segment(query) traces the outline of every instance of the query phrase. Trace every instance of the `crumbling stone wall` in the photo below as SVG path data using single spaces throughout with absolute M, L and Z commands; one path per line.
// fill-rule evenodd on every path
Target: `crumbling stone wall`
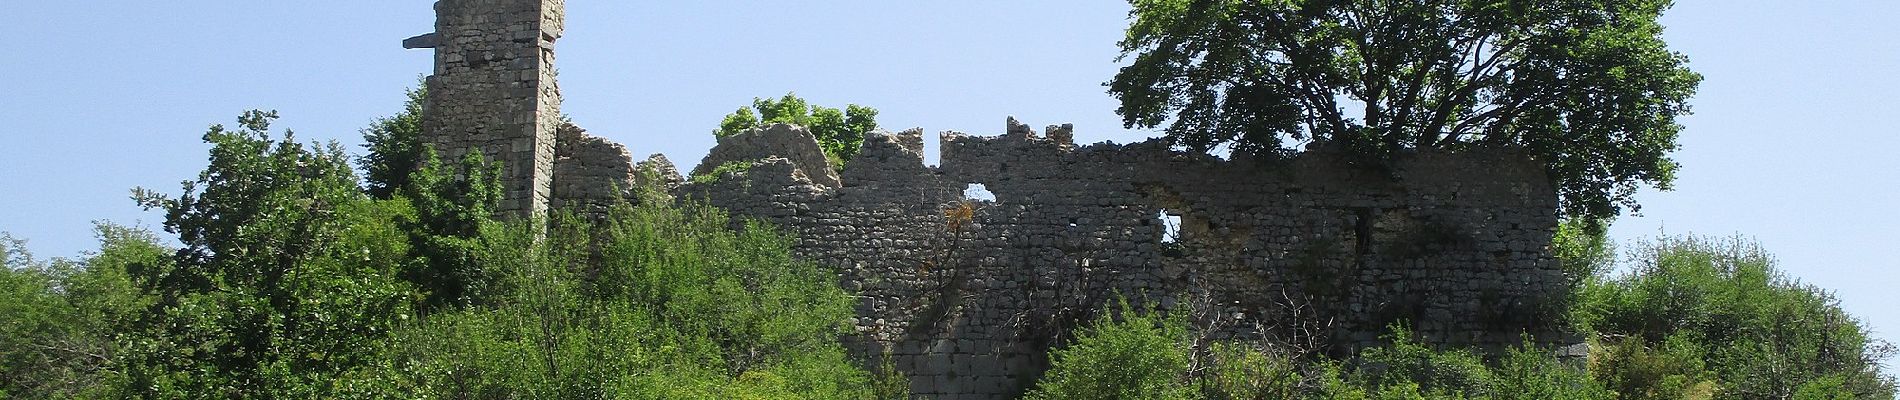
M 630 162 L 631 156 L 624 145 L 587 134 L 585 130 L 572 124 L 564 124 L 557 129 L 551 183 L 551 206 L 556 209 L 569 209 L 584 213 L 599 213 L 626 198 L 627 191 L 633 189 L 635 182 L 634 167 Z
M 529 217 L 559 206 L 590 213 L 619 200 L 632 185 L 649 184 L 778 225 L 797 236 L 796 253 L 840 270 L 843 286 L 859 293 L 857 333 L 848 344 L 859 358 L 872 363 L 887 357 L 911 378 L 913 393 L 924 398 L 1009 398 L 1029 386 L 1047 366 L 1046 353 L 1077 325 L 1120 297 L 1174 311 L 1192 310 L 1197 331 L 1213 339 L 1271 340 L 1341 354 L 1374 344 L 1390 323 L 1405 319 L 1425 342 L 1494 348 L 1520 343 L 1526 335 L 1551 344 L 1570 342 L 1555 318 L 1566 290 L 1561 270 L 1546 253 L 1557 222 L 1555 194 L 1541 165 L 1512 150 L 1408 153 L 1384 165 L 1364 165 L 1323 149 L 1278 161 L 1225 160 L 1176 152 L 1159 143 L 1074 145 L 1071 126 L 1049 126 L 1046 138 L 1012 119 L 999 138 L 944 133 L 940 167 L 923 164 L 923 131 L 869 134 L 861 153 L 839 172 L 827 164 L 810 132 L 781 124 L 723 139 L 698 168 L 701 174 L 728 162 L 751 163 L 749 170 L 703 183 L 687 183 L 662 156 L 633 165 L 626 148 L 562 122 L 552 52 L 564 25 L 562 0 L 441 0 L 435 32 L 404 41 L 406 47 L 436 49 L 424 116 L 424 139 L 451 160 L 476 150 L 504 165 L 503 213 Z M 965 199 L 965 189 L 981 184 L 995 200 Z
M 828 186 L 839 186 L 839 177 L 827 162 L 822 148 L 818 145 L 814 135 L 807 128 L 781 123 L 750 130 L 717 139 L 717 144 L 706 159 L 721 161 L 717 163 L 701 163 L 692 171 L 692 175 L 708 174 L 726 162 L 754 162 L 769 157 L 784 158 L 799 166 L 795 171 L 818 184 Z
M 406 47 L 431 47 L 435 49 L 435 72 L 425 81 L 428 89 L 423 118 L 424 141 L 433 146 L 444 159 L 458 159 L 468 152 L 479 151 L 502 164 L 503 195 L 499 208 L 505 215 L 536 215 L 548 209 L 555 157 L 555 130 L 563 124 L 559 119 L 560 94 L 555 79 L 553 46 L 564 30 L 564 0 L 441 0 L 435 4 L 437 15 L 435 32 L 405 41 Z
M 915 395 L 933 398 L 1005 398 L 1022 392 L 1046 367 L 1045 353 L 1075 326 L 1121 296 L 1173 310 L 1194 310 L 1197 329 L 1211 338 L 1272 339 L 1341 354 L 1375 343 L 1390 323 L 1406 319 L 1426 342 L 1496 348 L 1522 343 L 1525 334 L 1550 343 L 1567 339 L 1554 319 L 1564 288 L 1562 273 L 1546 252 L 1556 221 L 1556 197 L 1539 165 L 1510 150 L 1407 154 L 1387 167 L 1357 165 L 1336 154 L 1316 150 L 1278 162 L 1231 161 L 1176 152 L 1159 143 L 1076 146 L 1069 142 L 1069 127 L 1051 127 L 1049 139 L 1013 122 L 1002 137 L 943 136 L 941 167 L 923 165 L 921 131 L 869 134 L 862 154 L 848 164 L 835 185 L 811 179 L 796 159 L 767 156 L 742 175 L 680 187 L 679 194 L 773 222 L 797 235 L 796 252 L 841 270 L 843 284 L 861 294 L 853 351 L 868 361 L 888 355 L 910 377 Z M 790 129 L 768 129 L 756 141 L 809 140 Z M 981 184 L 996 196 L 994 202 L 964 199 L 969 184 Z M 716 150 L 701 165 L 725 163 L 719 155 L 743 153 Z M 1169 232 L 1169 216 L 1179 218 L 1178 232 Z

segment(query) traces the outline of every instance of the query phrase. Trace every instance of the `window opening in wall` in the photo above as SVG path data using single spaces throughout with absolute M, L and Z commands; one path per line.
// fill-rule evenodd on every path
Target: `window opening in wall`
M 1181 216 L 1168 210 L 1164 209 L 1158 212 L 1157 216 L 1161 222 L 1163 230 L 1161 238 L 1161 243 L 1177 243 L 1180 237 L 1180 231 L 1182 224 Z
M 992 202 L 996 201 L 996 196 L 986 188 L 985 184 L 977 183 L 970 183 L 963 192 L 963 198 L 966 200 L 971 200 Z

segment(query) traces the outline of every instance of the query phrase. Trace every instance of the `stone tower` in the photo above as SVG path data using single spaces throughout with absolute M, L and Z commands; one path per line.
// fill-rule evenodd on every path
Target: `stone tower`
M 404 40 L 405 48 L 434 48 L 434 73 L 426 79 L 428 91 L 424 106 L 422 141 L 432 146 L 443 160 L 458 160 L 471 151 L 481 151 L 489 160 L 502 163 L 503 194 L 498 213 L 518 217 L 541 215 L 549 208 L 554 167 L 556 132 L 561 124 L 561 97 L 556 80 L 554 46 L 564 29 L 564 0 L 442 0 L 435 3 L 436 19 L 435 32 Z

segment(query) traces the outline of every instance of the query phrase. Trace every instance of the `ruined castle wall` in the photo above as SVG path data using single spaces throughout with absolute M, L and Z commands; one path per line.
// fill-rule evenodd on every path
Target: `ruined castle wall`
M 910 377 L 914 394 L 927 398 L 1011 398 L 1032 384 L 1049 365 L 1045 355 L 1076 327 L 1121 298 L 1171 311 L 1189 311 L 1198 333 L 1214 339 L 1266 340 L 1343 355 L 1376 343 L 1389 324 L 1403 320 L 1427 343 L 1497 349 L 1522 342 L 1525 334 L 1548 343 L 1569 343 L 1556 318 L 1566 289 L 1562 272 L 1546 252 L 1557 222 L 1557 198 L 1541 165 L 1511 150 L 1405 154 L 1384 165 L 1361 165 L 1322 149 L 1277 162 L 1229 161 L 1172 151 L 1160 143 L 1074 146 L 1071 126 L 1050 127 L 1045 138 L 1013 120 L 999 138 L 944 134 L 940 167 L 923 164 L 923 131 L 868 134 L 862 152 L 841 170 L 832 170 L 811 134 L 796 126 L 773 126 L 723 139 L 694 173 L 705 173 L 728 162 L 748 162 L 752 168 L 705 183 L 686 183 L 663 157 L 633 165 L 626 148 L 562 123 L 552 48 L 563 32 L 563 0 L 440 0 L 435 33 L 405 40 L 405 46 L 434 48 L 436 64 L 425 105 L 423 138 L 448 160 L 476 151 L 504 164 L 502 213 L 528 217 L 558 206 L 589 212 L 618 201 L 632 182 L 648 182 L 751 218 L 773 222 L 797 236 L 794 250 L 801 256 L 839 269 L 843 286 L 860 294 L 852 350 L 863 361 L 889 360 Z M 981 184 L 995 200 L 965 199 L 966 188 Z
M 565 209 L 586 213 L 599 213 L 626 199 L 626 193 L 634 187 L 635 181 L 634 166 L 631 162 L 631 155 L 624 145 L 587 134 L 585 130 L 571 124 L 564 124 L 557 129 L 552 174 L 550 206 L 555 209 Z
M 427 80 L 428 93 L 424 116 L 424 141 L 434 146 L 443 159 L 458 159 L 468 152 L 479 151 L 503 165 L 504 194 L 499 209 L 506 214 L 525 215 L 543 213 L 549 204 L 560 99 L 555 79 L 553 47 L 563 30 L 563 0 L 443 0 L 436 3 L 435 71 Z
M 1311 152 L 1277 163 L 1229 161 L 1171 151 L 1161 144 L 1072 146 L 1065 127 L 1052 127 L 1049 140 L 1014 125 L 1006 136 L 988 138 L 945 134 L 940 168 L 922 164 L 922 131 L 869 135 L 862 154 L 844 168 L 839 184 L 826 185 L 795 173 L 797 162 L 768 158 L 743 175 L 707 184 L 687 184 L 680 192 L 741 214 L 774 222 L 797 235 L 796 252 L 842 270 L 844 286 L 861 293 L 854 352 L 870 361 L 888 353 L 920 397 L 1005 398 L 1028 388 L 1047 366 L 1046 352 L 1118 295 L 1174 310 L 1193 309 L 1197 330 L 1213 338 L 1270 339 L 1342 354 L 1375 343 L 1390 323 L 1407 319 L 1422 339 L 1433 343 L 1498 348 L 1522 342 L 1525 333 L 1550 342 L 1566 340 L 1554 318 L 1564 289 L 1561 271 L 1546 253 L 1556 222 L 1556 196 L 1538 164 L 1506 150 L 1407 154 L 1388 168 L 1361 166 L 1326 152 Z M 995 195 L 994 202 L 963 199 L 964 189 L 975 182 Z M 1171 234 L 1167 215 L 1178 216 L 1180 228 Z

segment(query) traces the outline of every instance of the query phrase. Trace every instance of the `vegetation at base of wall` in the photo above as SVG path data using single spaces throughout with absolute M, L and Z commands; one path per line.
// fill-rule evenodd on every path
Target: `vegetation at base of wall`
M 737 174 L 742 174 L 750 170 L 759 160 L 737 160 L 735 161 L 728 161 L 703 174 L 692 175 L 689 179 L 690 182 L 700 184 L 708 184 L 719 181 L 730 175 Z
M 876 118 L 878 111 L 872 108 L 849 103 L 843 110 L 814 105 L 790 92 L 778 99 L 755 98 L 751 107 L 742 107 L 723 118 L 718 128 L 714 132 L 715 137 L 723 138 L 768 125 L 782 123 L 803 126 L 810 130 L 833 167 L 839 170 L 860 151 L 866 133 L 878 129 Z
M 1586 224 L 1566 224 L 1555 250 L 1570 271 L 1589 271 L 1579 278 L 1571 318 L 1592 346 L 1585 360 L 1562 360 L 1553 352 L 1527 343 L 1497 355 L 1421 343 L 1404 324 L 1393 325 L 1384 346 L 1364 350 L 1347 360 L 1285 350 L 1295 347 L 1268 342 L 1205 341 L 1192 335 L 1181 309 L 1170 314 L 1120 307 L 1079 330 L 1073 342 L 1052 351 L 1053 367 L 1028 397 L 1038 399 L 1135 398 L 1168 399 L 1262 399 L 1266 398 L 1381 399 L 1892 399 L 1896 382 L 1878 364 L 1893 353 L 1891 346 L 1868 337 L 1866 327 L 1843 312 L 1830 293 L 1785 277 L 1764 250 L 1745 240 L 1671 236 L 1644 243 L 1625 260 L 1629 272 L 1613 275 L 1608 241 L 1575 228 Z
M 791 257 L 790 239 L 757 222 L 735 230 L 720 210 L 650 196 L 615 208 L 596 221 L 558 215 L 551 223 L 493 220 L 499 167 L 476 156 L 453 163 L 440 162 L 425 148 L 407 177 L 384 192 L 362 185 L 340 145 L 299 142 L 290 134 L 272 132 L 273 111 L 244 113 L 235 127 L 215 126 L 203 137 L 211 144 L 209 164 L 175 196 L 144 189 L 134 191 L 139 204 L 165 212 L 164 233 L 176 236 L 176 249 L 148 230 L 103 224 L 96 228 L 102 247 L 81 259 L 40 260 L 9 235 L 0 238 L 0 398 L 627 398 L 886 399 L 907 397 L 903 378 L 886 365 L 874 374 L 848 358 L 840 341 L 852 317 L 851 296 L 835 283 L 835 272 Z M 371 149 L 407 149 L 398 142 Z

